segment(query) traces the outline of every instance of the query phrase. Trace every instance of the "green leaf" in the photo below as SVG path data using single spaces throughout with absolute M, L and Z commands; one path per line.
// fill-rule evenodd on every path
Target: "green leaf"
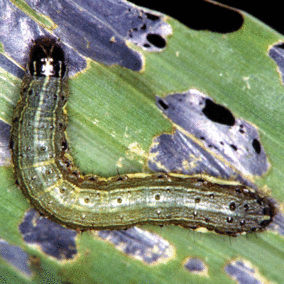
M 148 171 L 147 164 L 148 152 L 154 138 L 159 134 L 173 132 L 173 125 L 161 112 L 156 105 L 155 96 L 165 97 L 169 94 L 186 91 L 190 88 L 197 89 L 213 98 L 216 102 L 229 108 L 236 117 L 240 117 L 258 126 L 262 143 L 271 165 L 268 173 L 254 181 L 262 190 L 269 188 L 271 196 L 279 203 L 283 202 L 282 178 L 284 170 L 283 157 L 284 151 L 283 120 L 284 116 L 283 103 L 284 90 L 275 64 L 268 54 L 269 47 L 284 37 L 251 16 L 243 13 L 244 23 L 240 30 L 225 34 L 189 29 L 174 19 L 167 17 L 167 22 L 174 32 L 167 39 L 166 48 L 158 52 L 150 52 L 127 42 L 131 52 L 138 52 L 144 59 L 144 68 L 139 73 L 121 66 L 99 63 L 86 56 L 87 68 L 70 78 L 70 97 L 67 108 L 69 119 L 68 134 L 70 141 L 71 152 L 79 168 L 86 173 L 92 172 L 102 176 L 111 176 L 124 173 Z M 225 271 L 225 266 L 233 261 L 238 260 L 248 263 L 258 272 L 255 277 L 269 282 L 284 283 L 283 271 L 284 249 L 283 236 L 273 230 L 255 235 L 243 236 L 233 239 L 209 232 L 203 233 L 195 232 L 176 226 L 169 226 L 161 228 L 148 225 L 142 228 L 154 232 L 169 242 L 170 253 L 165 258 L 164 263 L 148 264 L 119 250 L 113 245 L 93 234 L 86 232 L 76 237 L 76 245 L 79 254 L 72 260 L 61 261 L 46 254 L 38 247 L 28 245 L 23 239 L 18 227 L 30 206 L 18 188 L 14 184 L 12 165 L 0 166 L 1 188 L 0 224 L 2 228 L 0 237 L 11 245 L 18 246 L 36 261 L 30 266 L 33 274 L 26 274 L 3 258 L 0 262 L 0 274 L 7 283 L 13 283 L 14 279 L 22 283 L 46 281 L 80 283 L 236 283 Z M 1 88 L 0 107 L 0 119 L 11 124 L 12 111 L 19 97 L 20 80 L 9 68 L 2 68 L 0 79 Z M 52 24 L 53 19 L 30 8 L 22 0 L 13 2 L 26 13 L 16 19 L 26 19 L 26 15 L 51 32 L 56 33 L 55 25 L 59 26 L 65 22 Z M 191 273 L 184 267 L 187 260 L 192 257 L 201 259 L 206 266 L 207 271 L 200 275 Z M 63 43 L 69 42 L 73 34 L 65 34 L 60 38 Z M 112 23 L 101 20 L 114 30 Z M 6 52 L 7 48 L 4 43 L 3 54 L 10 57 Z M 48 19 L 50 24 L 43 23 L 42 17 Z M 84 37 L 75 39 L 79 43 L 84 41 Z M 18 54 L 17 62 L 23 63 Z M 33 29 L 28 27 L 25 32 Z M 74 33 L 77 29 L 74 25 Z

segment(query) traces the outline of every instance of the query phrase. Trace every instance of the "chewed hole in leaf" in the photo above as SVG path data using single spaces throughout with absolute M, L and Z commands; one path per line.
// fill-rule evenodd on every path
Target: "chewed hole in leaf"
M 146 38 L 147 38 L 148 41 L 156 47 L 159 48 L 164 48 L 166 46 L 166 42 L 164 38 L 161 36 L 157 34 L 148 34 Z
M 206 117 L 214 122 L 221 123 L 219 124 L 224 124 L 229 126 L 233 126 L 235 123 L 235 119 L 231 112 L 226 108 L 220 105 L 215 103 L 211 100 L 206 98 L 205 103 L 206 101 L 205 106 L 202 111 L 206 116 Z

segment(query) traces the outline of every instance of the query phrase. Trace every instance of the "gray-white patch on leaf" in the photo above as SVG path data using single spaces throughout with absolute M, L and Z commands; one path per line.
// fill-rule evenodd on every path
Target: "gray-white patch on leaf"
M 77 254 L 77 249 L 75 241 L 77 234 L 75 230 L 68 229 L 44 217 L 40 217 L 37 211 L 30 209 L 26 214 L 23 220 L 19 226 L 20 233 L 21 233 L 25 242 L 31 245 L 37 245 L 41 248 L 44 253 L 60 260 L 68 260 L 74 258 Z
M 3 121 L 1 119 L 0 122 L 0 166 L 6 165 L 10 163 L 11 158 L 11 154 L 9 146 L 9 142 L 11 126 Z
M 126 230 L 112 231 L 103 230 L 96 233 L 100 238 L 108 241 L 114 245 L 116 249 L 128 255 L 149 265 L 156 265 L 161 263 L 165 263 L 170 260 L 174 258 L 175 254 L 175 249 L 170 245 L 168 241 L 153 233 L 135 227 Z
M 40 17 L 35 17 L 33 12 L 25 13 L 17 6 L 7 1 L 0 4 L 0 14 L 4 20 L 0 22 L 1 36 L 1 42 L 4 48 L 6 58 L 11 58 L 21 66 L 24 66 L 27 60 L 26 55 L 26 51 L 31 43 L 31 41 L 43 36 L 47 36 L 60 39 L 65 47 L 69 62 L 69 75 L 73 75 L 77 72 L 86 68 L 86 57 L 107 65 L 117 64 L 134 71 L 141 71 L 144 64 L 143 54 L 129 47 L 129 41 L 137 45 L 148 51 L 162 51 L 166 44 L 166 37 L 173 32 L 170 25 L 165 22 L 165 16 L 136 6 L 125 1 L 112 1 L 108 0 L 96 1 L 85 0 L 76 2 L 68 0 L 33 1 L 27 0 L 26 3 Z M 12 72 L 21 78 L 23 72 L 4 58 L 0 59 L 0 66 Z M 53 23 L 52 27 L 46 27 L 41 21 L 42 15 Z
M 161 164 L 170 171 L 179 171 L 185 174 L 204 173 L 225 178 L 236 176 L 238 180 L 243 181 L 240 175 L 249 176 L 260 176 L 268 170 L 269 164 L 264 150 L 261 144 L 258 132 L 256 127 L 250 123 L 240 118 L 235 117 L 230 110 L 221 105 L 217 104 L 208 96 L 195 89 L 192 89 L 184 93 L 170 95 L 164 98 L 157 97 L 157 105 L 163 112 L 165 116 L 173 122 L 174 126 L 177 130 L 172 134 L 162 134 L 154 139 L 150 152 L 149 167 L 153 170 L 165 170 L 156 165 Z
M 9 244 L 8 242 L 2 239 L 0 239 L 0 258 L 8 263 L 17 270 L 24 274 L 26 276 L 31 277 L 32 275 L 32 270 L 30 269 L 29 262 L 29 256 L 21 247 Z M 1 275 L 0 278 L 1 279 L 1 283 L 7 283 L 5 280 L 5 275 Z
M 261 284 L 262 283 L 269 283 L 269 281 L 265 280 L 259 273 L 256 268 L 251 265 L 252 264 L 247 261 L 241 260 L 234 260 L 227 264 L 224 269 L 226 273 L 233 279 L 237 281 L 237 283 L 242 284 L 253 283 L 257 284 L 257 283 Z
M 284 43 L 279 43 L 274 45 L 270 48 L 268 53 L 270 57 L 274 60 L 278 67 L 279 72 L 281 76 L 282 81 L 282 85 L 284 85 Z
M 172 29 L 170 25 L 165 22 L 165 16 L 153 12 L 141 10 L 136 9 L 135 13 L 139 13 L 138 17 L 132 21 L 128 21 L 134 25 L 128 31 L 127 35 L 127 39 L 147 51 L 157 52 L 161 51 L 165 48 L 166 44 L 166 37 L 172 33 Z
M 206 265 L 203 260 L 200 259 L 195 257 L 193 257 L 187 259 L 184 264 L 184 268 L 191 273 L 201 275 L 199 276 L 204 276 L 208 277 L 208 269 Z

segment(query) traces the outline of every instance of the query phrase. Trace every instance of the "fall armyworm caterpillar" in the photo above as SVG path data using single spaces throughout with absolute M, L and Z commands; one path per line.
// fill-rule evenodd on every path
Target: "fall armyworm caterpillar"
M 14 112 L 10 144 L 15 174 L 16 182 L 24 194 L 36 209 L 53 220 L 70 228 L 83 230 L 90 229 L 123 229 L 136 225 L 140 225 L 148 223 L 157 225 L 174 224 L 189 228 L 205 227 L 210 230 L 214 230 L 219 233 L 234 236 L 244 232 L 262 231 L 273 219 L 275 212 L 275 207 L 269 199 L 260 197 L 257 192 L 237 182 L 227 181 L 208 176 L 198 175 L 188 176 L 176 174 L 145 174 L 141 173 L 105 178 L 92 175 L 83 176 L 74 165 L 72 159 L 67 153 L 68 149 L 68 142 L 66 137 L 67 117 L 65 108 L 68 97 L 68 81 L 67 70 L 63 50 L 55 40 L 44 38 L 36 40 L 30 51 L 30 60 L 26 69 L 26 74 L 21 87 L 21 97 Z

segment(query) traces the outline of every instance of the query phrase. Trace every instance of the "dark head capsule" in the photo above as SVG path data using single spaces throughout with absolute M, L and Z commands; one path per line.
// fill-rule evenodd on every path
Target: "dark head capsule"
M 64 53 L 63 49 L 58 44 L 55 39 L 44 38 L 40 38 L 34 42 L 34 44 L 31 49 L 30 54 L 30 60 L 28 66 L 28 70 L 32 76 L 45 77 L 49 76 L 52 77 L 64 77 L 66 73 L 66 67 Z

